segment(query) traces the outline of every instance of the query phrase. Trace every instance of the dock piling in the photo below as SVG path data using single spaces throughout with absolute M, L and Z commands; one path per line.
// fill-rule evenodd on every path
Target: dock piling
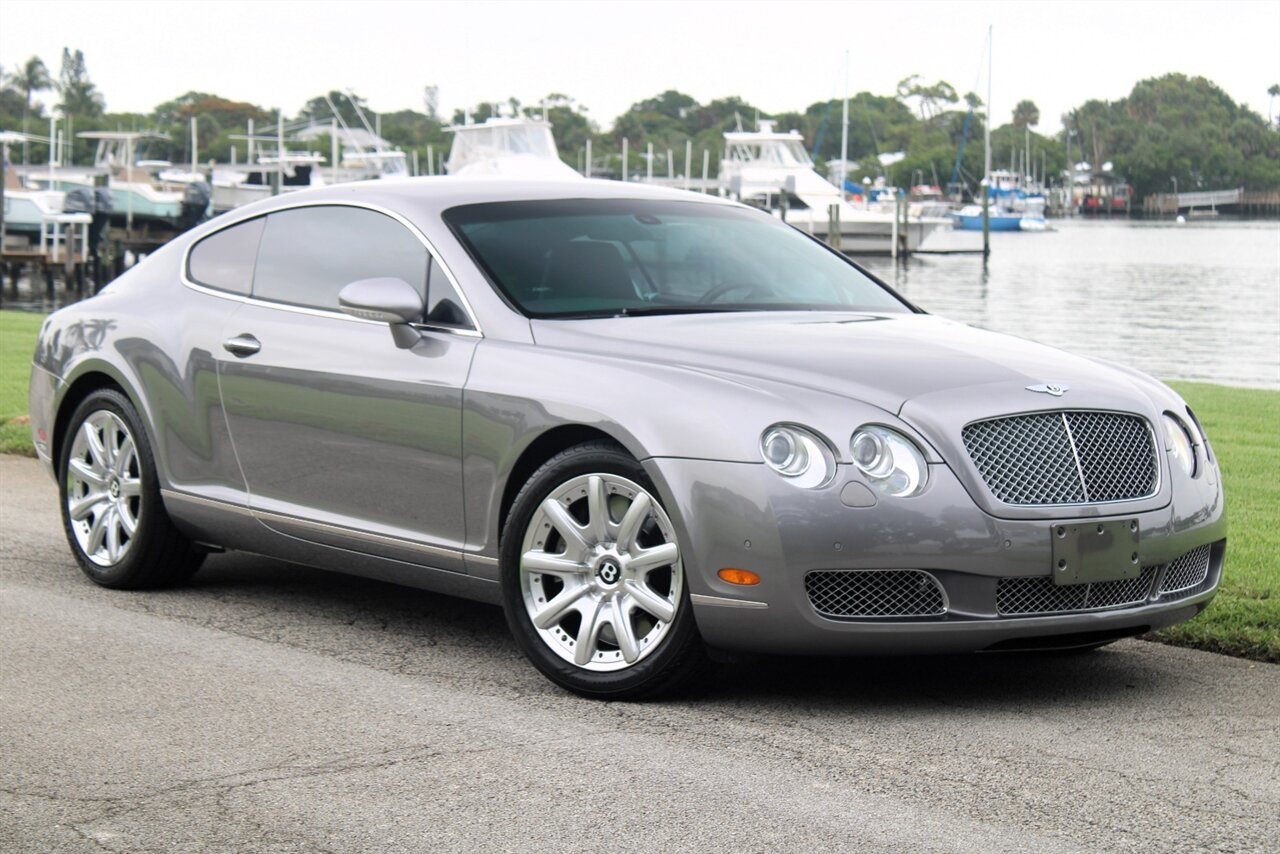
M 895 262 L 898 257 L 898 243 L 902 202 L 900 190 L 895 196 L 894 200 L 895 204 L 893 219 L 891 230 L 891 237 L 890 256 Z
M 988 190 L 988 182 L 985 178 L 980 185 L 983 198 L 982 204 L 983 258 L 985 263 L 990 254 L 990 198 Z

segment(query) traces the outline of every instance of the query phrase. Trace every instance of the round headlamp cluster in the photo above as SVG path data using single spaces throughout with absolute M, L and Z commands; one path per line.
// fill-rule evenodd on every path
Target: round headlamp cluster
M 1162 417 L 1168 450 L 1188 477 L 1195 477 L 1197 470 L 1197 460 L 1195 450 L 1195 441 L 1190 430 L 1182 420 L 1173 414 L 1166 412 Z
M 915 495 L 924 489 L 928 478 L 928 467 L 922 453 L 910 439 L 894 430 L 878 425 L 865 425 L 854 432 L 849 443 L 853 463 L 873 487 L 889 496 L 904 497 Z
M 832 480 L 836 470 L 835 457 L 828 444 L 814 433 L 798 426 L 785 424 L 778 424 L 767 428 L 761 436 L 760 449 L 765 463 L 779 474 L 789 479 L 797 486 L 805 488 L 815 488 L 824 486 Z

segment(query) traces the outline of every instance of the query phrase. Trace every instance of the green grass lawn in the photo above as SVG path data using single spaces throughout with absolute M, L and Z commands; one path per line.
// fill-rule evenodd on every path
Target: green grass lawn
M 1217 597 L 1206 612 L 1190 622 L 1151 635 L 1156 640 L 1280 664 L 1280 391 L 1244 389 L 1196 383 L 1174 383 L 1174 387 L 1186 398 L 1205 427 L 1222 468 L 1230 526 L 1225 574 Z M 28 378 L 35 337 L 43 319 L 40 315 L 0 310 L 0 452 L 34 455 L 26 419 Z
M 39 314 L 0 310 L 0 453 L 12 453 L 35 456 L 27 416 L 28 406 L 27 389 L 35 340 L 44 316 Z
M 1226 387 L 1199 383 L 1171 383 L 1185 397 L 1206 430 L 1222 469 L 1229 524 L 1227 558 L 1219 593 L 1206 612 L 1192 621 L 1152 634 L 1156 640 L 1280 664 L 1280 392 Z

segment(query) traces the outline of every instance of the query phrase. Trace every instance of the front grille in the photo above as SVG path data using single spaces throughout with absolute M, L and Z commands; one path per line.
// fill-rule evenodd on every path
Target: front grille
M 1005 417 L 969 424 L 962 432 L 963 441 L 981 476 L 999 501 L 1013 505 L 1063 505 L 1133 500 L 1154 495 L 1158 484 L 1158 466 L 1151 431 L 1142 417 L 1117 413 L 1089 411 L 1066 411 Z
M 940 585 L 931 574 L 918 570 L 830 570 L 808 572 L 805 577 L 806 592 L 815 611 L 823 616 L 840 618 L 861 617 L 916 617 L 941 615 L 947 611 Z
M 1199 587 L 1206 579 L 1209 573 L 1211 545 L 1204 545 L 1177 558 L 1167 566 L 1160 587 L 1160 594 L 1165 595 L 1183 592 Z
M 1111 608 L 1140 604 L 1149 598 L 1157 567 L 1144 567 L 1137 578 L 1071 585 L 1056 585 L 1051 576 L 1000 578 L 997 585 L 997 611 L 1001 616 L 1050 614 Z

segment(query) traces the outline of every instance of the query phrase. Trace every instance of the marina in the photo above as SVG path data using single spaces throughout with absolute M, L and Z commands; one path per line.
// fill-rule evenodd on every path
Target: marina
M 1040 111 L 1029 99 L 1018 104 L 1011 123 L 998 127 L 992 112 L 992 29 L 988 27 L 974 89 L 963 97 L 942 80 L 930 86 L 916 74 L 898 84 L 896 99 L 849 98 L 850 53 L 843 54 L 843 94 L 799 111 L 765 114 L 734 97 L 703 105 L 673 89 L 638 103 L 605 132 L 564 94 L 523 105 L 513 97 L 440 116 L 427 86 L 426 111 L 379 114 L 350 89 L 314 97 L 290 119 L 284 112 L 191 91 L 128 129 L 74 126 L 70 116 L 49 115 L 47 136 L 4 128 L 4 218 L 0 222 L 0 306 L 43 312 L 95 293 L 131 265 L 195 224 L 253 202 L 311 187 L 436 175 L 483 176 L 497 180 L 594 179 L 646 183 L 729 198 L 764 211 L 860 262 L 924 307 L 957 320 L 1136 365 L 1160 377 L 1280 388 L 1280 190 L 1236 187 L 1197 171 L 1144 174 L 1125 176 L 1115 140 L 1099 140 L 1098 121 L 1122 121 L 1117 105 L 1090 101 L 1066 116 L 1056 138 L 1033 133 Z M 1209 82 L 1173 74 L 1136 84 L 1132 97 L 1145 104 L 1218 93 Z M 1274 129 L 1240 107 L 1233 132 L 1250 133 L 1260 157 Z M 874 126 L 891 120 L 912 123 L 913 133 L 891 140 Z M 913 146 L 932 145 L 926 162 Z M 1176 129 L 1184 114 L 1162 120 Z
M 637 156 L 645 171 L 632 174 L 626 140 L 614 177 L 728 196 L 761 208 L 852 256 L 922 307 L 956 320 L 1138 367 L 1159 377 L 1280 389 L 1280 221 L 1240 218 L 1234 211 L 1270 212 L 1276 193 L 1202 192 L 1147 196 L 1140 218 L 1086 215 L 1120 209 L 1108 202 L 1090 206 L 1102 185 L 1089 171 L 1063 177 L 1077 191 L 1071 199 L 1056 198 L 1018 170 L 992 170 L 987 211 L 977 202 L 958 207 L 931 186 L 913 187 L 910 194 L 879 182 L 853 196 L 817 173 L 802 137 L 762 119 L 755 131 L 726 131 L 717 174 L 696 178 L 687 174 L 699 161 L 687 145 L 684 174 L 675 174 L 673 152 L 666 153 L 667 175 L 655 175 L 652 145 Z M 375 124 L 362 115 L 363 129 L 331 120 L 329 157 L 304 147 L 324 124 L 276 128 L 276 134 L 244 134 L 253 161 L 236 164 L 191 163 L 189 168 L 136 158 L 136 147 L 156 138 L 154 134 L 84 134 L 99 143 L 95 167 L 40 166 L 6 173 L 6 238 L 0 280 L 0 307 L 45 311 L 90 295 L 133 262 L 201 218 L 274 194 L 335 182 L 403 177 L 421 172 L 517 179 L 599 177 L 608 160 L 581 157 L 582 174 L 563 161 L 545 111 L 518 112 L 450 125 L 450 152 L 428 157 L 424 170 L 376 134 Z

